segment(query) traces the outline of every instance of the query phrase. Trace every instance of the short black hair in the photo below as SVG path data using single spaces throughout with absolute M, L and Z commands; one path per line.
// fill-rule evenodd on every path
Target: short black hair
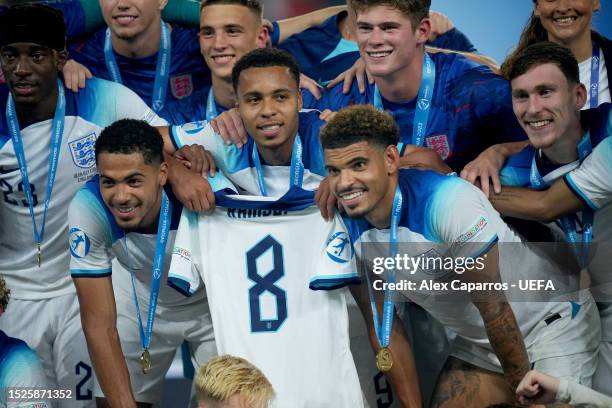
M 534 67 L 548 63 L 556 64 L 570 83 L 576 84 L 580 83 L 578 62 L 573 54 L 568 48 L 549 41 L 544 41 L 530 45 L 513 55 L 511 59 L 507 62 L 507 70 L 505 74 L 508 80 L 511 81 L 517 77 L 522 75 Z
M 399 128 L 390 113 L 379 111 L 371 105 L 354 105 L 338 112 L 322 129 L 320 133 L 321 143 L 324 149 L 332 149 L 343 148 L 353 144 L 366 141 L 370 144 L 385 148 L 391 145 L 398 145 L 400 138 Z
M 40 4 L 24 4 L 12 6 L 5 10 L 0 16 L 0 47 L 15 43 L 28 42 L 38 44 L 59 51 L 65 50 L 66 36 L 66 26 L 62 12 L 51 7 Z
M 217 5 L 240 5 L 248 8 L 258 15 L 258 16 L 263 17 L 263 7 L 259 0 L 202 0 L 200 7 L 200 13 L 206 6 Z
M 256 49 L 244 55 L 234 66 L 232 72 L 232 81 L 234 90 L 238 89 L 240 73 L 245 70 L 251 68 L 280 67 L 287 67 L 295 81 L 298 88 L 299 86 L 300 76 L 300 72 L 298 64 L 294 57 L 286 51 L 273 48 L 259 48 L 261 49 Z
M 145 164 L 160 164 L 163 160 L 163 138 L 157 129 L 146 122 L 141 120 L 129 119 L 123 119 L 115 122 L 103 130 L 96 142 L 95 149 L 96 163 L 101 153 L 123 154 L 127 155 L 135 153 L 141 153 Z

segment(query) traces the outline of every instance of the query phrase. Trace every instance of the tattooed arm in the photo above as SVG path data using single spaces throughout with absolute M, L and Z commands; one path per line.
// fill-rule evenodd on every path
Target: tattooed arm
M 506 299 L 503 291 L 487 290 L 485 291 L 476 291 L 471 293 L 474 304 L 479 311 L 483 320 L 489 341 L 502 366 L 505 378 L 514 391 L 529 369 L 529 362 L 522 335 L 512 309 Z M 497 244 L 486 253 L 486 257 L 483 257 L 485 266 L 481 271 L 474 269 L 464 275 L 477 282 L 501 282 L 499 271 L 499 257 Z
M 563 179 L 559 179 L 547 190 L 541 191 L 537 191 L 525 188 L 511 187 L 503 187 L 500 194 L 493 194 L 489 198 L 496 210 L 505 215 L 519 218 L 544 222 L 550 222 L 564 215 L 575 213 L 584 207 L 583 202 L 572 192 Z

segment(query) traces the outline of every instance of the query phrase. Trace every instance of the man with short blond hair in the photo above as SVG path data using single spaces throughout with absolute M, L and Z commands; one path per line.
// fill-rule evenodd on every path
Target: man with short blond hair
M 236 408 L 240 407 L 259 408 L 267 408 L 275 395 L 272 385 L 261 371 L 245 359 L 228 355 L 224 355 L 213 358 L 200 368 L 195 379 L 195 386 L 199 403 L 199 408 Z

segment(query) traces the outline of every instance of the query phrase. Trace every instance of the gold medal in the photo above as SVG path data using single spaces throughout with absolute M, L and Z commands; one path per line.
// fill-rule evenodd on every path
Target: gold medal
M 150 371 L 151 367 L 151 358 L 148 349 L 145 349 L 142 353 L 140 357 L 141 368 L 143 374 L 147 374 Z
M 385 372 L 389 371 L 393 366 L 393 359 L 391 351 L 386 347 L 382 347 L 376 355 L 376 363 L 377 367 L 380 371 Z

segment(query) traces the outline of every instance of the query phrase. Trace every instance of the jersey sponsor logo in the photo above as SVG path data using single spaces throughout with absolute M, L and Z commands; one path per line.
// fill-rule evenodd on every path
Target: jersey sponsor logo
M 346 263 L 351 260 L 353 255 L 352 248 L 348 234 L 344 231 L 340 231 L 333 234 L 328 240 L 326 244 L 326 251 L 329 258 L 338 263 Z
M 180 126 L 181 130 L 187 134 L 193 135 L 198 133 L 201 132 L 206 125 L 207 121 L 194 121 L 196 122 L 186 123 Z
M 69 243 L 70 251 L 73 257 L 79 259 L 86 257 L 89 254 L 91 246 L 90 240 L 86 234 L 78 228 L 74 227 L 69 231 Z
M 446 160 L 450 155 L 450 148 L 447 135 L 430 135 L 425 140 L 427 147 L 428 147 L 435 151 L 440 155 L 443 160 Z
M 480 216 L 474 225 L 466 232 L 462 234 L 458 237 L 457 242 L 466 242 L 471 240 L 474 238 L 487 226 L 488 222 L 484 216 Z
M 191 74 L 185 74 L 183 75 L 174 76 L 170 78 L 171 89 L 172 95 L 177 99 L 181 99 L 191 95 L 193 91 L 193 80 Z
M 184 248 L 176 246 L 174 246 L 172 254 L 176 255 L 185 260 L 189 262 L 191 262 L 191 252 L 188 250 Z
M 92 133 L 69 143 L 70 150 L 73 161 L 78 167 L 87 169 L 95 166 L 95 150 L 96 134 Z

